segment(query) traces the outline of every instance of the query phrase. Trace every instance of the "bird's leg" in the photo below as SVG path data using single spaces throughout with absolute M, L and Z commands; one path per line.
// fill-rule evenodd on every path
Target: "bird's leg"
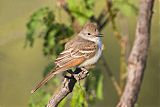
M 73 76 L 77 81 L 81 81 L 80 80 L 85 78 L 85 77 L 89 75 L 89 71 L 84 67 L 80 68 L 75 68 L 77 69 L 73 72 L 72 70 L 67 70 L 67 72 L 72 76 L 69 76 L 65 75 L 64 77 L 69 79 L 69 78 Z
M 89 71 L 84 67 L 80 68 L 75 68 L 77 69 L 73 72 L 72 70 L 67 70 L 67 71 L 71 76 L 64 75 L 66 76 L 64 77 L 69 79 L 73 77 L 75 78 L 79 85 L 80 87 L 81 85 L 80 84 L 80 80 L 85 78 L 85 77 L 89 75 Z
M 68 72 L 68 73 L 72 75 L 73 75 L 74 72 L 70 69 L 66 71 Z
M 88 76 L 89 73 L 87 69 L 83 67 L 84 68 L 77 68 L 77 71 L 79 72 L 73 72 L 76 74 L 73 75 L 74 77 L 77 81 L 81 90 L 84 92 L 85 92 L 84 89 L 80 83 L 80 80 L 86 78 L 84 77 Z
M 75 79 L 76 79 L 80 86 L 80 80 L 85 78 L 88 74 L 89 73 L 87 69 L 83 67 L 84 68 L 76 68 L 76 70 L 73 75 Z
M 84 75 L 80 78 L 84 79 L 85 77 L 89 75 L 89 71 L 84 67 L 81 68 L 82 71 L 80 72 Z

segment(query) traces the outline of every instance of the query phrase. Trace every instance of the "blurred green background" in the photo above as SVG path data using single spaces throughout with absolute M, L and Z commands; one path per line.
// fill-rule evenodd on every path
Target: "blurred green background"
M 29 97 L 31 96 L 30 92 L 31 88 L 35 85 L 36 82 L 42 78 L 42 72 L 44 68 L 51 60 L 51 59 L 44 57 L 42 50 L 42 42 L 39 38 L 36 41 L 33 48 L 24 48 L 24 45 L 26 33 L 26 22 L 28 21 L 31 14 L 38 9 L 45 6 L 49 6 L 55 10 L 55 14 L 59 14 L 56 12 L 60 9 L 56 7 L 55 0 L 10 0 L 0 0 L 0 107 L 27 107 L 29 102 Z M 139 97 L 138 103 L 139 107 L 160 107 L 160 56 L 160 21 L 158 16 L 159 12 L 158 8 L 159 4 L 157 0 L 154 7 L 154 12 L 152 22 L 151 41 L 147 66 L 144 78 Z M 112 71 L 116 76 L 119 69 L 119 58 L 120 50 L 117 41 L 112 34 L 112 30 L 110 24 L 102 31 L 105 36 L 103 39 L 105 47 L 105 51 L 104 53 L 108 63 Z M 118 100 L 116 93 L 110 79 L 109 79 L 107 74 L 104 73 L 104 99 L 97 102 L 93 107 L 113 107 L 117 104 Z M 131 47 L 134 39 L 136 22 L 137 16 L 132 16 L 125 19 L 127 20 L 118 18 L 117 21 L 121 30 L 124 32 L 127 29 L 122 26 L 127 23 L 129 35 L 131 39 L 130 42 Z M 100 10 L 104 0 L 96 2 L 95 12 Z

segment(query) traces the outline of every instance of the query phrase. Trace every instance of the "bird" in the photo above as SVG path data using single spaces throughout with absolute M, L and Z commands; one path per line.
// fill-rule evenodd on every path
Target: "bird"
M 61 72 L 63 72 L 75 67 L 76 68 L 84 68 L 91 65 L 94 65 L 98 60 L 102 54 L 102 39 L 101 41 L 102 34 L 99 32 L 97 24 L 92 22 L 87 22 L 89 23 L 85 24 L 81 31 L 77 34 L 69 41 L 66 43 L 64 49 L 55 60 L 55 66 L 54 70 L 47 74 L 46 77 L 35 86 L 31 91 L 31 93 L 33 93 L 39 88 L 51 79 L 52 77 Z

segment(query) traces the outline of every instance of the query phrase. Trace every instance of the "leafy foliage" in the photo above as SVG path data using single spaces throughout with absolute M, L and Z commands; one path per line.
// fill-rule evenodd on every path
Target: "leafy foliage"
M 47 104 L 48 101 L 51 96 L 48 92 L 47 94 L 44 90 L 39 90 L 39 92 L 33 95 L 30 99 L 29 103 L 29 107 L 42 107 Z M 43 99 L 42 97 L 43 95 Z
M 90 76 L 87 78 L 85 83 L 86 91 L 88 95 L 88 100 L 90 103 L 94 103 L 98 98 L 99 100 L 103 99 L 103 76 L 101 70 L 97 68 L 95 68 L 95 69 L 91 71 Z
M 66 25 L 55 22 L 55 17 L 53 11 L 52 11 L 47 7 L 44 8 L 42 8 L 35 12 L 31 17 L 28 23 L 27 24 L 27 32 L 26 41 L 26 45 L 30 44 L 30 46 L 32 46 L 36 37 L 40 37 L 44 41 L 43 46 L 43 51 L 45 55 L 56 55 L 63 50 L 63 45 L 65 44 L 57 41 L 61 41 L 73 35 L 73 31 L 70 26 L 66 26 Z M 53 53 L 54 52 L 56 53 Z
M 90 70 L 90 74 L 88 78 L 84 81 L 82 81 L 83 83 L 80 82 L 80 84 L 76 84 L 76 88 L 75 86 L 73 93 L 73 96 L 71 100 L 71 106 L 74 107 L 88 107 L 88 102 L 89 104 L 93 104 L 97 101 L 96 100 L 100 99 L 99 100 L 103 99 L 103 74 L 102 76 L 101 72 L 96 72 L 100 70 L 101 69 L 96 69 L 98 68 L 95 69 L 91 71 Z M 81 87 L 81 84 L 85 86 L 83 87 Z
M 26 44 L 27 46 L 29 42 L 30 44 L 30 46 L 32 46 L 36 37 L 41 35 L 42 33 L 47 31 L 48 27 L 52 25 L 50 24 L 54 21 L 54 17 L 55 17 L 53 13 L 48 7 L 43 7 L 45 8 L 42 8 L 35 12 L 30 18 L 29 22 L 27 24 L 27 33 L 26 40 Z
M 71 107 L 87 107 L 88 105 L 86 97 L 87 99 L 86 94 L 86 93 L 84 89 L 84 87 L 78 86 L 77 85 L 78 85 L 77 83 L 75 87 L 74 90 L 73 95 L 71 101 Z
M 94 0 L 67 0 L 69 9 L 71 10 L 71 13 L 80 23 L 82 25 L 91 17 L 93 16 L 93 12 Z
M 121 13 L 126 16 L 131 16 L 135 14 L 135 16 L 138 12 L 138 9 L 133 3 L 132 4 L 130 0 L 125 1 L 127 0 L 113 0 L 113 9 L 116 9 L 120 11 L 120 13 Z

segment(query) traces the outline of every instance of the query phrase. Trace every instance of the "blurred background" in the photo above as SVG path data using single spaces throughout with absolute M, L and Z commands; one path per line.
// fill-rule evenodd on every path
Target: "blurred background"
M 33 47 L 28 47 L 24 48 L 26 36 L 26 30 L 27 32 L 26 24 L 29 20 L 31 15 L 40 8 L 43 7 L 48 6 L 53 9 L 55 14 L 59 16 L 59 9 L 56 4 L 55 0 L 0 0 L 0 62 L 0 107 L 28 107 L 30 97 L 31 97 L 30 91 L 37 81 L 41 80 L 44 69 L 48 63 L 52 61 L 49 57 L 44 56 L 43 51 L 43 42 L 41 39 L 37 39 Z M 160 107 L 160 54 L 160 22 L 158 14 L 159 14 L 159 1 L 155 1 L 154 12 L 152 20 L 151 39 L 148 59 L 143 82 L 139 96 L 138 103 L 138 107 Z M 111 25 L 109 24 L 102 31 L 105 37 L 103 39 L 104 44 L 105 48 L 104 53 L 106 60 L 109 66 L 116 78 L 118 78 L 118 74 L 120 67 L 119 63 L 120 57 L 120 48 L 115 37 L 113 36 L 112 29 Z M 103 88 L 103 99 L 96 102 L 92 107 L 115 107 L 118 101 L 118 96 L 117 98 L 116 92 L 107 74 L 104 71 Z M 132 15 L 125 18 L 119 16 L 116 20 L 120 31 L 129 36 L 130 47 L 132 46 L 135 34 L 135 29 L 136 25 L 137 15 Z M 104 4 L 104 0 L 97 0 L 95 4 L 94 12 L 99 12 Z M 138 6 L 139 2 L 137 0 L 133 2 Z M 62 17 L 67 15 L 61 12 L 62 20 L 64 21 Z

